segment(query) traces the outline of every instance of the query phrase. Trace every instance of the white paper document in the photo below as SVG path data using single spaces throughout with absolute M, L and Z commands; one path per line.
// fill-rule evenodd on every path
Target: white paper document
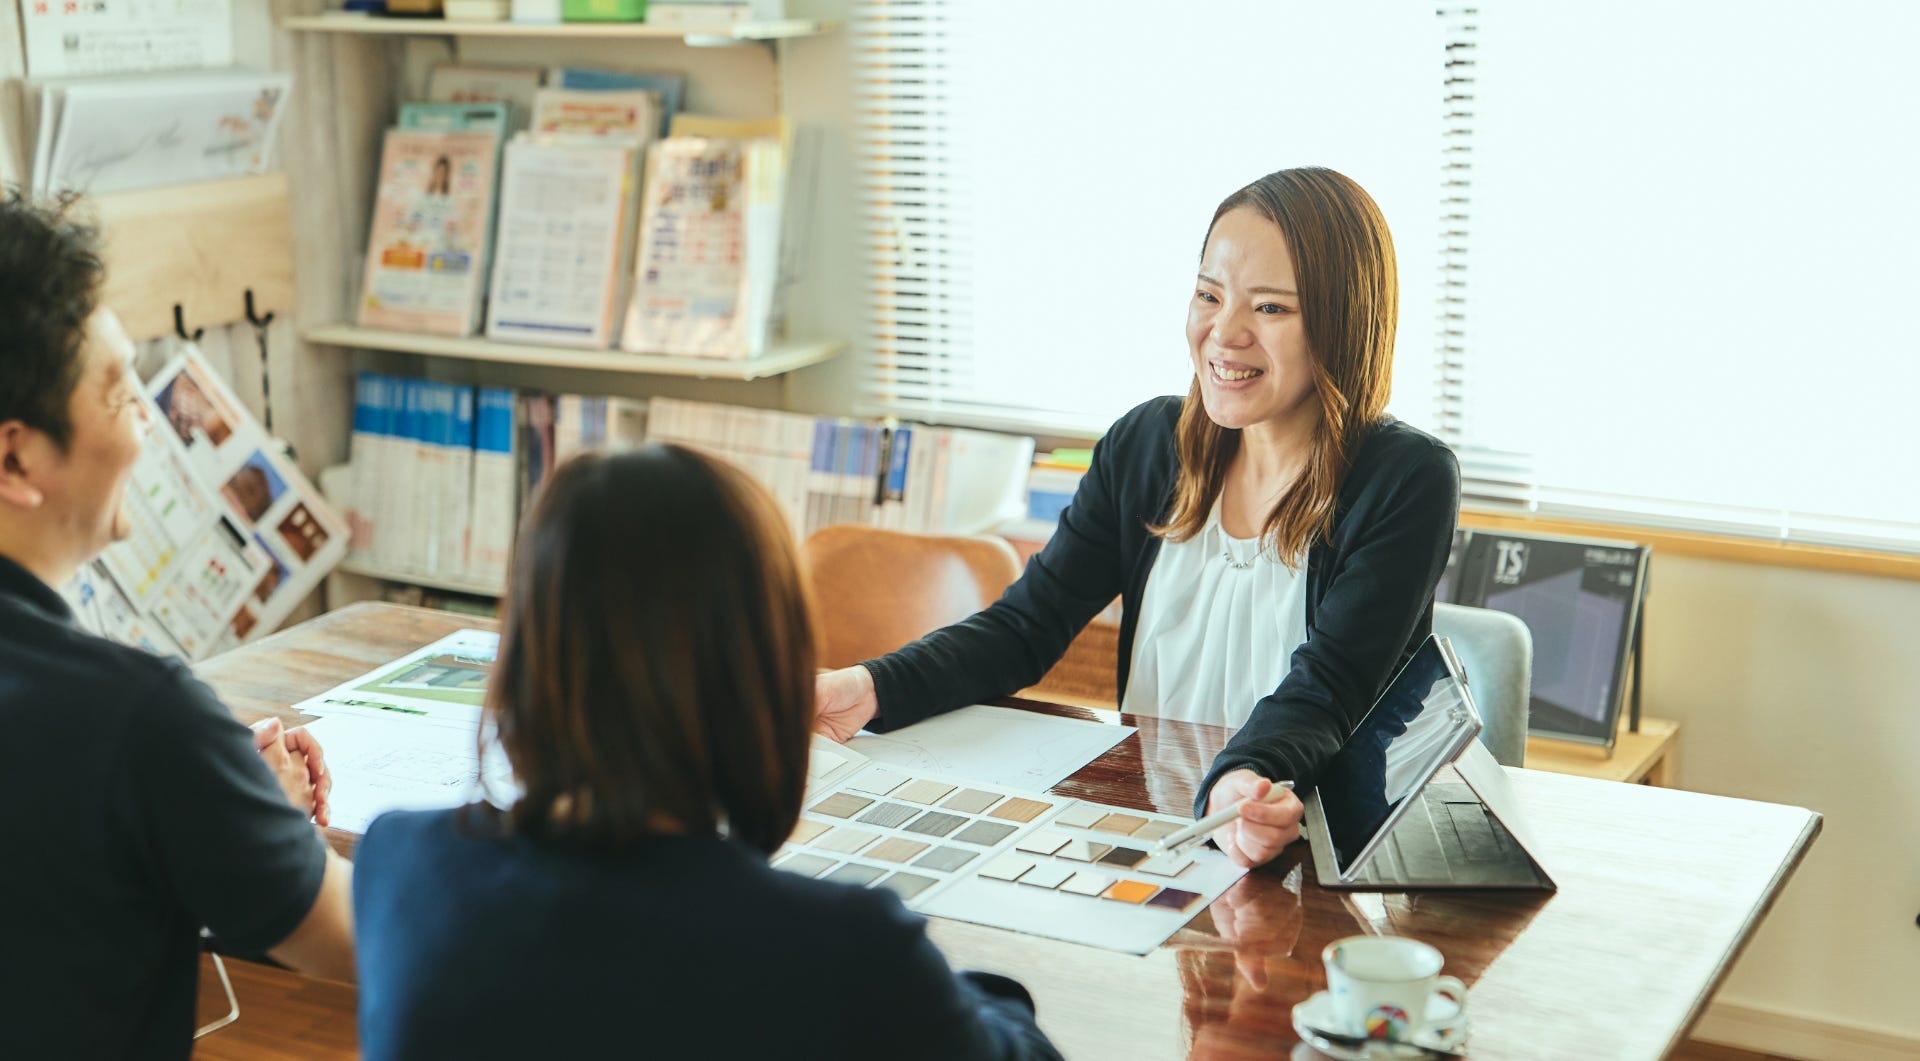
M 995 706 L 975 705 L 956 710 L 883 735 L 863 732 L 848 744 L 864 756 L 911 771 L 936 772 L 1002 786 L 1033 791 L 1046 791 L 1135 733 L 1135 727 L 1099 723 Z
M 331 715 L 388 716 L 423 719 L 443 725 L 464 726 L 470 734 L 479 723 L 485 688 L 498 649 L 498 633 L 470 629 L 458 631 L 312 698 L 293 705 L 295 711 L 324 717 Z
M 440 724 L 418 718 L 378 718 L 338 713 L 308 724 L 306 728 L 321 742 L 334 782 L 330 800 L 331 827 L 362 835 L 375 817 L 388 811 L 450 808 L 483 799 L 510 802 L 514 791 L 510 768 L 497 744 L 490 745 L 483 770 L 476 727 Z
M 502 182 L 486 335 L 489 339 L 600 348 L 610 344 L 622 262 L 630 221 L 632 150 L 627 148 L 550 145 L 523 139 L 508 144 Z

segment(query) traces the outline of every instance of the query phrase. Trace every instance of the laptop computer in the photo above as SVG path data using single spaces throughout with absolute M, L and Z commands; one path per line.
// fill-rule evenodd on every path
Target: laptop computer
M 1327 888 L 1394 890 L 1413 888 L 1489 888 L 1552 889 L 1556 886 L 1535 857 L 1505 772 L 1476 739 L 1482 724 L 1457 657 L 1447 639 L 1434 635 L 1422 644 L 1366 715 L 1305 797 L 1305 826 L 1319 882 Z M 1434 779 L 1450 764 L 1459 781 Z

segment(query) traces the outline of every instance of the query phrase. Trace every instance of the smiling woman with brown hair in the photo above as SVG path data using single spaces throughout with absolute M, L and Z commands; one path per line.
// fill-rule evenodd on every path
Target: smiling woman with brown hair
M 1266 862 L 1297 837 L 1302 804 L 1272 782 L 1291 779 L 1305 789 L 1430 629 L 1434 589 L 1445 565 L 1458 508 L 1458 465 L 1443 443 L 1386 415 L 1398 305 L 1395 256 L 1386 221 L 1365 189 L 1332 169 L 1304 168 L 1269 173 L 1223 200 L 1209 224 L 1188 306 L 1186 334 L 1195 380 L 1186 396 L 1151 399 L 1110 428 L 1049 544 L 994 606 L 886 656 L 822 676 L 817 685 L 822 730 L 843 741 L 866 724 L 892 729 L 959 706 L 1005 696 L 1036 683 L 1090 619 L 1118 595 L 1123 605 L 1116 676 L 1123 710 L 1238 729 L 1197 787 L 1196 815 L 1258 799 L 1213 839 L 1243 866 Z
M 523 790 L 508 808 L 388 814 L 373 822 L 357 853 L 355 899 L 360 945 L 360 1032 L 366 1057 L 806 1057 L 1051 1058 L 1057 1055 L 1036 1027 L 1025 991 L 1005 978 L 953 973 L 926 937 L 923 922 L 883 888 L 869 891 L 780 872 L 766 862 L 793 829 L 803 801 L 813 718 L 814 633 L 794 547 L 775 501 L 741 471 L 685 448 L 657 445 L 616 456 L 588 454 L 564 464 L 544 486 L 517 547 L 485 714 Z

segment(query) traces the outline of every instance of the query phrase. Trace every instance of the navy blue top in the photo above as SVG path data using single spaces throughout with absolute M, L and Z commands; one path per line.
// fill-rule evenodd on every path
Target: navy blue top
M 1305 791 L 1400 668 L 1430 633 L 1434 590 L 1444 569 L 1458 512 L 1458 463 L 1443 442 L 1390 418 L 1370 430 L 1357 446 L 1339 492 L 1331 534 L 1314 540 L 1307 556 L 1306 642 L 1295 650 L 1279 687 L 1255 705 L 1248 720 L 1219 754 L 1196 794 L 1196 815 L 1202 814 L 1214 780 L 1229 770 L 1245 766 L 1270 779 L 1292 779 Z M 1143 403 L 1118 420 L 1094 448 L 1091 465 L 1049 542 L 995 605 L 866 665 L 873 674 L 880 710 L 877 727 L 894 728 L 964 705 L 1002 697 L 1038 682 L 1090 620 L 1118 595 L 1124 606 L 1118 640 L 1117 687 L 1124 695 L 1141 602 L 1161 541 L 1147 529 L 1169 515 L 1180 468 L 1174 434 L 1184 399 L 1170 395 Z
M 83 632 L 58 593 L 16 563 L 0 556 L 0 919 L 0 1058 L 187 1058 L 191 1050 L 199 966 L 199 929 L 211 926 L 226 949 L 259 953 L 280 943 L 301 923 L 319 893 L 326 852 L 315 828 L 290 804 L 253 746 L 252 735 L 184 665 Z
M 890 892 L 821 882 L 772 869 L 758 853 L 718 837 L 649 837 L 618 856 L 573 852 L 502 834 L 498 812 L 479 806 L 459 810 L 390 813 L 375 820 L 355 854 L 354 899 L 359 975 L 359 1032 L 366 1061 L 408 1058 L 654 1057 L 659 1058 L 1058 1058 L 1036 1026 L 1025 990 L 1006 978 L 952 972 L 914 915 Z

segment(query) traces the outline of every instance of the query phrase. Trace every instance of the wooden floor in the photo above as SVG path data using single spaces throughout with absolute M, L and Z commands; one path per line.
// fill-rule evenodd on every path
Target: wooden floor
M 334 1021 L 331 1015 L 348 1010 L 352 987 L 303 977 L 243 961 L 230 961 L 226 964 L 241 1006 L 241 1019 L 197 1041 L 194 1057 L 200 1061 L 358 1061 L 355 1027 L 349 1022 Z M 1776 1055 L 1756 1053 L 1715 1044 L 1689 1040 L 1669 1061 L 1784 1061 Z M 200 999 L 200 1021 L 205 1024 L 224 1012 L 226 1003 L 210 961 L 203 959 Z
M 352 1011 L 352 986 L 314 979 L 246 961 L 228 959 L 225 963 L 240 1005 L 240 1019 L 198 1040 L 193 1055 L 199 1061 L 358 1061 L 356 1029 L 351 1021 L 335 1020 L 335 1014 Z M 210 959 L 202 957 L 198 1023 L 204 1025 L 227 1012 L 227 1003 Z

